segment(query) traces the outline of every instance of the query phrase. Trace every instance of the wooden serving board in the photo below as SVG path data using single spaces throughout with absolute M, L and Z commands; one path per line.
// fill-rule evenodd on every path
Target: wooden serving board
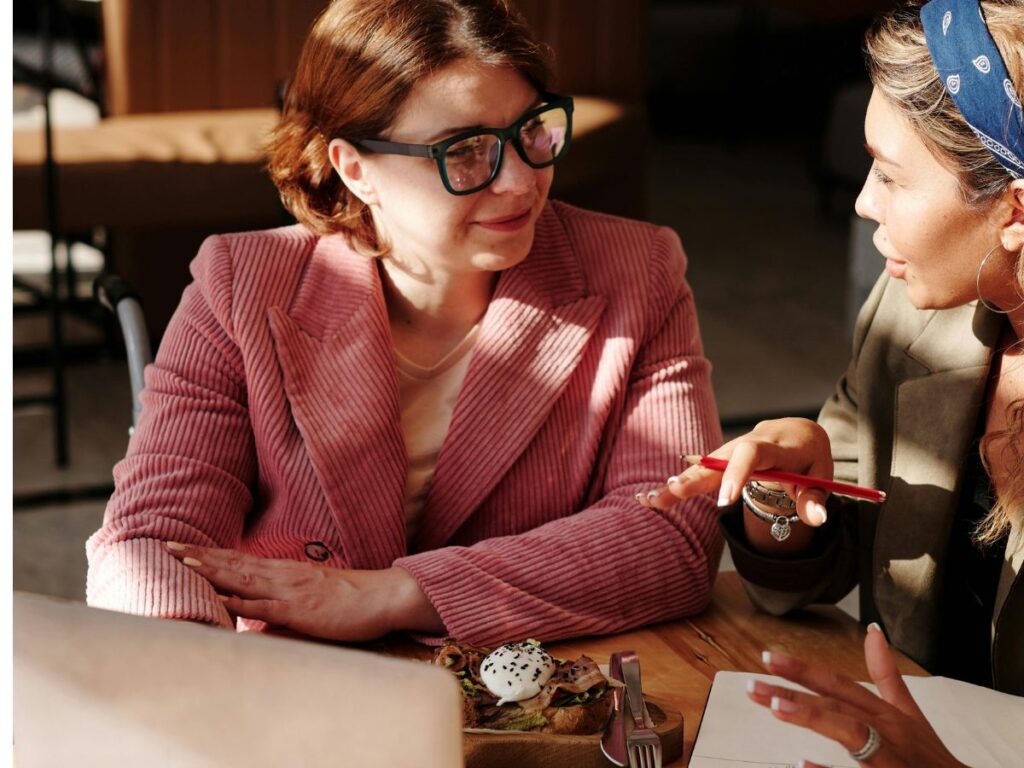
M 525 732 L 511 732 L 499 734 L 464 733 L 465 767 L 470 768 L 606 768 L 613 765 L 602 753 L 600 747 L 600 733 L 591 735 L 565 735 Z M 666 765 L 681 758 L 683 749 L 683 718 L 679 711 L 665 700 L 655 697 L 645 696 L 650 716 L 662 744 L 663 761 Z

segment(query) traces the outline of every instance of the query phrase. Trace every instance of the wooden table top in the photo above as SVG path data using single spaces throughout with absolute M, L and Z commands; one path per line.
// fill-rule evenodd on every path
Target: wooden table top
M 766 672 L 761 662 L 762 650 L 773 650 L 810 660 L 825 660 L 838 671 L 857 680 L 869 680 L 863 653 L 864 626 L 836 606 L 814 606 L 781 619 L 754 609 L 736 572 L 722 572 L 717 576 L 709 608 L 699 615 L 610 636 L 580 638 L 544 644 L 545 649 L 561 659 L 584 653 L 603 665 L 615 651 L 632 650 L 640 656 L 644 692 L 671 702 L 684 716 L 684 758 L 664 768 L 683 767 L 689 759 L 713 679 L 717 671 Z M 431 658 L 432 649 L 386 644 L 373 649 L 397 655 Z M 924 675 L 928 672 L 896 651 L 897 666 L 903 674 Z
M 718 574 L 710 607 L 700 615 L 617 635 L 563 641 L 545 646 L 556 656 L 566 657 L 574 653 L 586 653 L 602 664 L 612 652 L 628 649 L 636 651 L 640 657 L 644 690 L 674 704 L 684 715 L 685 760 L 690 755 L 713 678 L 717 671 L 767 672 L 761 663 L 762 650 L 773 650 L 807 659 L 827 660 L 837 670 L 857 680 L 869 680 L 863 653 L 864 627 L 836 606 L 816 606 L 781 619 L 756 610 L 748 598 L 737 573 L 726 572 Z M 897 653 L 897 664 L 902 674 L 928 674 L 914 662 Z M 673 766 L 685 765 L 684 761 L 676 761 Z

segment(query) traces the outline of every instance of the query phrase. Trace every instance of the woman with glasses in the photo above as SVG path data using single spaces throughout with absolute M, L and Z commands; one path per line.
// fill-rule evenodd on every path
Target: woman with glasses
M 1024 696 L 1024 286 L 1024 0 L 936 0 L 905 2 L 879 18 L 866 35 L 867 65 L 874 88 L 865 119 L 866 148 L 875 161 L 857 201 L 857 214 L 878 223 L 874 241 L 886 267 L 860 314 L 850 366 L 816 422 L 799 419 L 769 420 L 711 454 L 729 460 L 724 474 L 696 467 L 672 478 L 647 501 L 656 507 L 713 491 L 727 510 L 721 520 L 734 560 L 754 602 L 779 615 L 812 603 L 835 602 L 859 584 L 860 618 L 871 625 L 865 640 L 866 663 L 881 697 L 835 675 L 817 659 L 794 659 L 776 652 L 766 655 L 767 668 L 821 694 L 813 696 L 759 682 L 752 684 L 751 697 L 786 721 L 804 725 L 842 743 L 860 764 L 875 766 L 959 766 L 929 726 L 897 673 L 885 639 L 933 673 Z M 851 482 L 888 492 L 882 506 L 828 495 L 815 487 L 766 488 L 750 478 L 753 471 L 774 468 Z
M 143 408 L 102 527 L 89 541 L 88 600 L 95 606 L 230 626 L 277 626 L 332 639 L 362 640 L 401 629 L 483 643 L 613 632 L 701 610 L 706 605 L 721 549 L 713 502 L 695 498 L 663 512 L 639 508 L 634 497 L 648 477 L 673 470 L 680 450 L 700 453 L 721 440 L 680 242 L 668 229 L 571 208 L 547 199 L 555 168 L 572 142 L 573 100 L 550 92 L 543 51 L 505 0 L 337 0 L 318 19 L 305 45 L 270 152 L 269 170 L 298 226 L 212 238 L 192 266 L 194 276 L 147 377 Z

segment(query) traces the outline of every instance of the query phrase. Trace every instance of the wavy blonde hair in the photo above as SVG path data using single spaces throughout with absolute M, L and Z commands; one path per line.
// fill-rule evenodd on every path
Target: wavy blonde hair
M 920 18 L 924 0 L 911 0 L 878 18 L 867 33 L 865 48 L 868 71 L 873 84 L 910 122 L 934 156 L 956 175 L 964 202 L 970 208 L 981 210 L 993 204 L 1007 192 L 1012 178 L 1006 170 L 979 142 L 948 94 L 930 56 Z M 1013 523 L 1024 524 L 1024 398 L 1008 405 L 1006 429 L 984 435 L 981 444 L 982 461 L 989 476 L 993 477 L 991 457 L 999 450 L 1007 460 L 1008 472 L 993 481 L 996 491 L 995 504 L 975 532 L 976 540 L 988 545 L 1000 539 Z M 1024 93 L 1024 0 L 982 0 L 981 5 L 987 25 L 1018 93 Z M 1023 249 L 1017 261 L 1018 290 L 1024 295 L 1024 253 Z

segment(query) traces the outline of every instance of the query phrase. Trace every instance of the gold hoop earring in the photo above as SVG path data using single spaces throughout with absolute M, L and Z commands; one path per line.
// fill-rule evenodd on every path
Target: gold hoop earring
M 979 302 L 987 309 L 993 313 L 1002 314 L 1008 314 L 1017 310 L 1024 306 L 1024 297 L 1021 297 L 1018 290 L 1018 297 L 1021 298 L 1021 303 L 1011 309 L 1005 310 L 999 308 L 989 303 L 981 294 L 981 278 L 984 267 L 992 254 L 1002 246 L 997 243 L 985 256 L 979 265 L 976 276 L 976 290 Z

